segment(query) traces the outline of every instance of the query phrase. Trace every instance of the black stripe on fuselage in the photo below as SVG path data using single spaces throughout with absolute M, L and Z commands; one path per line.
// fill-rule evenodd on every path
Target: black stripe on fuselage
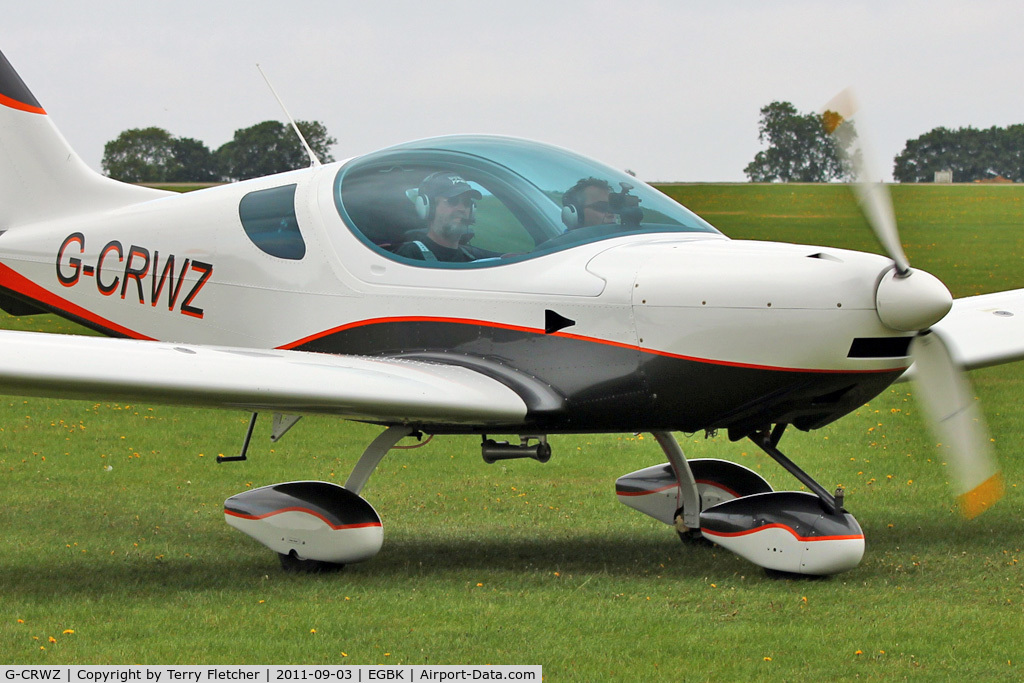
M 548 432 L 618 432 L 664 430 L 695 431 L 726 428 L 741 434 L 781 421 L 806 429 L 820 427 L 863 405 L 895 380 L 903 370 L 853 373 L 829 371 L 806 371 L 720 363 L 648 352 L 636 347 L 540 330 L 449 319 L 383 319 L 343 327 L 316 338 L 308 339 L 289 348 L 326 353 L 411 358 L 469 367 L 500 381 L 519 393 L 527 404 L 529 426 Z M 438 424 L 437 431 L 452 431 Z
M 71 312 L 55 304 L 38 300 L 11 288 L 0 286 L 0 299 L 4 299 L 0 307 L 11 315 L 20 316 L 51 313 L 106 336 L 117 338 L 150 339 L 140 335 L 131 333 L 125 328 L 118 329 L 114 326 L 102 324 L 103 318 L 92 319 Z
M 0 96 L 24 106 L 17 108 L 27 108 L 31 110 L 41 110 L 41 107 L 24 82 L 4 55 L 0 51 Z

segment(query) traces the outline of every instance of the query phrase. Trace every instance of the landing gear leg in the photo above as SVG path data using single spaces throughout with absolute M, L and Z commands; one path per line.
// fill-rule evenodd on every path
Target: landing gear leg
M 686 540 L 700 536 L 700 520 L 701 504 L 696 482 L 691 469 L 682 450 L 674 436 L 669 432 L 653 432 L 654 437 L 662 449 L 676 477 L 679 487 L 679 503 L 680 511 L 676 514 L 675 525 L 681 539 Z
M 786 427 L 785 423 L 779 423 L 770 432 L 766 429 L 750 436 L 751 440 L 809 489 L 819 498 L 826 511 L 833 515 L 838 515 L 844 512 L 843 505 L 843 494 L 842 489 L 837 489 L 836 494 L 831 494 L 808 474 L 781 452 L 777 446 Z
M 413 434 L 416 430 L 411 427 L 403 425 L 396 425 L 388 428 L 376 438 L 366 449 L 357 463 L 345 484 L 345 488 L 355 494 L 359 494 L 371 475 L 387 452 L 402 439 Z

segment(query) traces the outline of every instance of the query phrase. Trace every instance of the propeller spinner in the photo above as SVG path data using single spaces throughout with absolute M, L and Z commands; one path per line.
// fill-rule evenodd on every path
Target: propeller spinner
M 944 339 L 930 328 L 947 314 L 952 305 L 952 296 L 943 283 L 925 271 L 913 270 L 903 250 L 889 192 L 885 185 L 868 177 L 869 149 L 861 133 L 853 140 L 852 128 L 840 124 L 852 118 L 857 109 L 852 93 L 846 89 L 826 105 L 823 118 L 840 151 L 852 166 L 856 177 L 852 187 L 867 221 L 895 267 L 880 280 L 876 292 L 876 306 L 880 320 L 890 329 L 917 333 L 909 349 L 914 366 L 914 380 L 931 429 L 940 441 L 950 447 L 961 512 L 970 519 L 983 512 L 1002 497 L 1004 488 L 984 421 L 963 369 L 956 361 Z

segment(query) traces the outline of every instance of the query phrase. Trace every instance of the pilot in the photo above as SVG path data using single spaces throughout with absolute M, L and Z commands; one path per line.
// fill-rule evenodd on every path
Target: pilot
M 473 236 L 470 229 L 475 220 L 475 202 L 483 197 L 480 192 L 470 186 L 460 175 L 450 172 L 437 172 L 426 176 L 416 191 L 410 191 L 418 216 L 427 222 L 427 233 L 421 238 L 406 242 L 394 252 L 407 258 L 451 262 L 466 262 L 476 260 L 476 255 L 464 244 Z
M 593 177 L 589 177 L 580 180 L 563 195 L 562 202 L 563 206 L 562 215 L 563 222 L 569 230 L 596 225 L 617 223 L 616 215 L 612 210 L 609 200 L 612 190 L 611 186 L 607 181 Z

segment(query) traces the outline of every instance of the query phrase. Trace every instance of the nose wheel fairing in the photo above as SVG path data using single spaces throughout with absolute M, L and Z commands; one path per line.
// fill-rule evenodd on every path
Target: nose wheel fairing
M 701 512 L 701 532 L 705 538 L 766 569 L 794 574 L 827 575 L 843 572 L 856 567 L 864 555 L 865 541 L 863 531 L 853 516 L 843 511 L 836 514 L 825 511 L 817 496 L 806 492 L 784 491 L 754 495 L 725 501 Z
M 739 464 L 717 459 L 686 460 L 673 436 L 662 433 L 656 435 L 670 463 L 646 468 L 619 478 L 615 485 L 619 501 L 664 523 L 675 526 L 683 540 L 699 534 L 704 538 L 768 570 L 802 575 L 830 575 L 857 567 L 863 556 L 865 544 L 863 531 L 854 517 L 843 509 L 841 496 L 832 496 L 798 468 L 799 474 L 813 483 L 815 491 L 825 495 L 793 491 L 776 492 L 759 474 Z M 783 429 L 778 427 L 767 445 L 783 458 L 775 447 Z M 700 502 L 696 505 L 688 502 L 695 498 Z

